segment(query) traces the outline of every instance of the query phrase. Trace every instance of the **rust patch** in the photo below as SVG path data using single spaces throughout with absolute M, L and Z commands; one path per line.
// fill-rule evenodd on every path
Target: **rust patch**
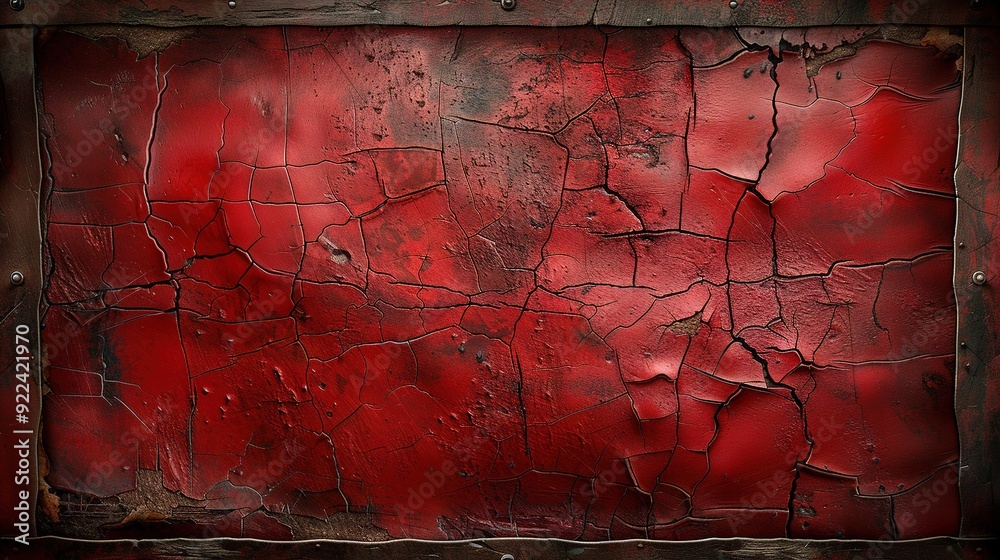
M 104 25 L 82 25 L 69 28 L 71 32 L 93 39 L 110 38 L 120 39 L 127 44 L 129 49 L 136 53 L 140 60 L 155 52 L 161 52 L 173 44 L 179 44 L 184 40 L 194 36 L 197 31 L 193 28 L 170 28 L 147 26 Z

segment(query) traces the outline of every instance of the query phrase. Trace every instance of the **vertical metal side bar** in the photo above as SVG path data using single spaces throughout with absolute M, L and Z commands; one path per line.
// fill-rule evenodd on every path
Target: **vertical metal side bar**
M 42 279 L 39 192 L 41 178 L 34 73 L 34 30 L 30 28 L 0 29 L 0 125 L 0 269 L 0 431 L 0 501 L 4 506 L 0 513 L 0 535 L 14 537 L 21 541 L 34 532 L 39 472 L 38 445 L 41 397 L 40 371 L 39 308 Z
M 961 537 L 997 536 L 1000 523 L 1000 91 L 1000 29 L 966 28 L 962 108 L 959 126 L 959 148 L 955 179 L 958 198 L 956 233 L 955 285 L 958 313 L 956 387 L 956 408 L 961 446 L 959 483 L 962 506 Z

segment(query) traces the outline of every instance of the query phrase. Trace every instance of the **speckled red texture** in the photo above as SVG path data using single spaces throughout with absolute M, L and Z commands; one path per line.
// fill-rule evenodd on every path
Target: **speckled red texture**
M 959 512 L 955 470 L 958 448 L 953 404 L 954 302 L 951 294 L 955 137 L 959 93 L 955 60 L 932 49 L 874 41 L 809 77 L 801 53 L 737 41 L 732 31 L 485 28 L 273 28 L 249 30 L 208 30 L 140 60 L 117 39 L 93 40 L 62 31 L 46 39 L 39 54 L 51 191 L 46 200 L 47 270 L 45 444 L 54 491 L 112 501 L 136 489 L 137 472 L 158 471 L 164 487 L 213 514 L 190 519 L 177 509 L 144 530 L 149 535 L 218 534 L 295 539 L 289 514 L 322 518 L 348 510 L 394 537 L 543 536 L 590 539 L 719 537 L 902 538 L 957 534 Z

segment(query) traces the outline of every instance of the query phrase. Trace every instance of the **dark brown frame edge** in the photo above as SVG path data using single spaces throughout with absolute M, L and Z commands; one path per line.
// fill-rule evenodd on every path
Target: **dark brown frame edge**
M 955 178 L 958 199 L 954 282 L 958 314 L 956 368 L 956 409 L 960 439 L 960 461 L 959 480 L 962 509 L 961 536 L 1000 536 L 1000 294 L 998 290 L 1000 263 L 989 261 L 1000 256 L 1000 118 L 1000 29 L 966 28 L 962 102 L 959 126 L 959 147 Z M 981 285 L 972 279 L 978 271 L 986 274 Z
M 3 444 L 0 454 L 0 467 L 4 483 L 0 488 L 7 490 L 28 490 L 31 510 L 30 529 L 34 535 L 35 504 L 40 474 L 37 469 L 41 398 L 41 372 L 39 330 L 39 311 L 42 277 L 39 196 L 41 176 L 34 68 L 34 31 L 30 28 L 0 28 L 0 334 L 0 428 Z M 30 355 L 27 421 L 22 424 L 15 421 L 16 390 L 18 368 L 15 359 L 15 335 L 19 325 L 27 325 Z M 29 484 L 21 485 L 15 479 L 19 450 L 14 447 L 21 440 L 29 440 L 31 462 Z M 16 494 L 0 496 L 0 516 L 5 526 L 0 532 L 4 536 L 14 528 L 6 523 L 11 516 Z M 21 274 L 21 282 L 15 282 L 14 272 Z
M 499 0 L 454 0 L 450 2 L 423 0 L 287 0 L 283 3 L 270 0 L 158 0 L 114 2 L 103 0 L 4 0 L 0 6 L 0 25 L 27 25 L 36 26 L 90 24 L 152 25 L 163 27 L 202 25 L 256 26 L 273 25 L 406 25 L 429 26 L 458 25 L 517 25 L 540 26 L 607 25 L 617 26 L 684 25 L 717 27 L 734 26 L 766 26 L 797 27 L 831 25 L 904 25 L 997 26 L 1000 5 L 994 0 L 596 0 L 521 0 L 509 11 L 501 8 Z M 20 11 L 14 11 L 5 4 L 24 6 Z
M 268 25 L 527 25 L 531 26 L 622 25 L 765 26 L 788 27 L 832 25 L 940 25 L 965 27 L 965 64 L 956 183 L 959 198 L 954 283 L 958 310 L 956 402 L 961 444 L 960 475 L 962 522 L 960 537 L 891 542 L 881 541 L 715 539 L 685 542 L 631 541 L 584 543 L 547 539 L 499 539 L 447 542 L 401 540 L 378 543 L 331 541 L 268 542 L 243 539 L 116 541 L 83 541 L 53 537 L 35 537 L 28 548 L 4 540 L 0 552 L 33 558 L 240 558 L 259 554 L 275 558 L 498 558 L 510 553 L 515 559 L 576 558 L 583 560 L 619 558 L 743 558 L 773 555 L 794 559 L 841 558 L 931 559 L 944 558 L 999 558 L 996 539 L 1000 528 L 1000 450 L 1000 297 L 990 282 L 1000 282 L 1000 274 L 989 267 L 990 254 L 1000 254 L 992 239 L 1000 224 L 1000 94 L 1000 27 L 1000 5 L 992 0 L 890 0 L 873 7 L 865 0 L 737 0 L 735 9 L 726 0 L 589 0 L 575 4 L 565 0 L 524 0 L 512 11 L 501 10 L 498 0 L 462 0 L 441 6 L 425 0 L 372 0 L 365 4 L 337 0 L 289 0 L 280 7 L 263 0 L 237 0 L 234 9 L 224 0 L 157 0 L 111 3 L 100 0 L 26 0 L 21 12 L 0 3 L 0 260 L 0 332 L 13 335 L 16 324 L 28 324 L 36 336 L 42 275 L 38 197 L 42 178 L 35 97 L 33 34 L 36 26 L 105 24 L 171 27 L 197 25 L 263 26 Z M 33 447 L 37 447 L 40 388 L 38 359 L 32 362 L 34 402 L 29 427 L 34 430 Z M 13 364 L 2 361 L 0 404 L 12 393 Z M 19 269 L 26 278 L 21 286 L 7 285 L 1 276 Z M 988 282 L 980 286 L 972 282 L 972 273 L 986 271 Z M 33 336 L 33 356 L 40 356 L 39 340 Z M 38 494 L 36 478 L 31 500 Z
M 337 541 L 304 541 L 282 542 L 224 538 L 207 540 L 172 539 L 155 540 L 82 541 L 53 537 L 42 537 L 32 541 L 36 560 L 130 560 L 137 558 L 175 559 L 225 559 L 266 558 L 270 560 L 369 559 L 416 560 L 541 560 L 545 559 L 600 560 L 648 560 L 669 558 L 679 560 L 746 560 L 750 558 L 780 558 L 786 560 L 817 560 L 834 558 L 848 560 L 940 560 L 944 559 L 989 560 L 998 558 L 997 543 L 992 540 L 940 538 L 903 541 L 866 540 L 712 539 L 697 541 L 665 541 L 631 540 L 594 543 L 555 539 L 511 538 L 441 542 L 412 540 L 399 540 L 376 543 Z

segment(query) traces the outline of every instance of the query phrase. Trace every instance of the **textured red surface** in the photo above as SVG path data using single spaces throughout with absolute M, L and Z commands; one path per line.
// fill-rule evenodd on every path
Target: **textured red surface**
M 809 76 L 800 53 L 740 44 L 731 33 L 695 30 L 278 28 L 208 31 L 140 60 L 117 39 L 94 40 L 62 32 L 48 38 L 39 55 L 52 190 L 47 200 L 47 377 L 44 434 L 53 489 L 111 501 L 136 489 L 138 472 L 160 471 L 165 489 L 194 500 L 216 516 L 152 523 L 143 535 L 220 534 L 292 539 L 287 513 L 323 518 L 346 509 L 394 536 L 445 538 L 484 535 L 686 539 L 713 536 L 895 538 L 957 533 L 957 440 L 953 403 L 954 303 L 951 295 L 954 139 L 959 95 L 955 60 L 933 49 L 875 42 Z

